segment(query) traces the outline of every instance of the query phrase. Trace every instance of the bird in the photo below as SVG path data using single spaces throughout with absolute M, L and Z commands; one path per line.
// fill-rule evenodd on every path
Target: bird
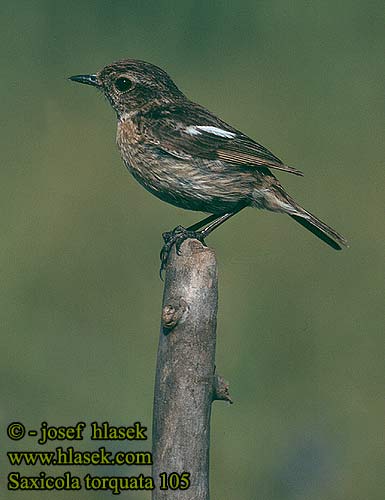
M 161 274 L 166 267 L 169 254 L 174 244 L 178 254 L 182 243 L 186 238 L 196 238 L 204 244 L 207 236 L 226 221 L 248 206 L 288 215 L 336 251 L 348 245 L 346 238 L 298 204 L 284 189 L 273 172 L 285 172 L 299 176 L 304 175 L 301 171 L 286 164 L 268 149 L 221 119 L 204 107 L 190 100 L 177 86 L 164 70 L 151 63 L 134 59 L 125 59 L 108 65 L 96 73 L 75 75 L 68 78 L 72 81 L 93 86 L 103 93 L 117 114 L 117 144 L 124 164 L 138 182 L 148 191 L 163 201 L 184 209 L 211 214 L 202 220 L 186 228 L 180 225 L 174 229 L 163 233 L 164 244 L 161 251 Z

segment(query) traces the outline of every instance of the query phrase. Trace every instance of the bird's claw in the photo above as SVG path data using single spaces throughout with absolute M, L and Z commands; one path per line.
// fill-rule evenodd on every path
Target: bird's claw
M 205 236 L 203 232 L 189 230 L 179 225 L 174 230 L 162 233 L 164 244 L 161 250 L 160 255 L 161 266 L 160 267 L 160 278 L 163 279 L 163 272 L 165 269 L 167 264 L 168 258 L 172 249 L 173 245 L 175 245 L 177 255 L 181 255 L 181 246 L 183 242 L 187 239 L 191 238 L 199 240 L 205 247 L 204 236 Z

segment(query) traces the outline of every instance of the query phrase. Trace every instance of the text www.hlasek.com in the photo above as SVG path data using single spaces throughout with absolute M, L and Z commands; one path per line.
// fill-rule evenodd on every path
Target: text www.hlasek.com
M 10 464 L 14 466 L 27 465 L 40 465 L 44 466 L 55 465 L 68 465 L 72 466 L 81 465 L 152 465 L 152 454 L 148 452 L 125 452 L 119 451 L 114 454 L 101 447 L 95 451 L 78 451 L 71 447 L 63 448 L 58 446 L 55 451 L 39 452 L 30 451 L 18 452 L 13 451 L 7 453 Z M 82 488 L 80 478 L 67 471 L 62 476 L 52 477 L 43 472 L 34 477 L 24 477 L 14 471 L 8 475 L 8 490 L 78 490 Z M 84 478 L 84 486 L 86 490 L 110 490 L 115 496 L 126 490 L 151 490 L 155 488 L 154 478 L 142 475 L 126 477 L 114 476 L 106 477 L 92 476 L 88 473 Z M 170 474 L 162 473 L 159 476 L 161 490 L 189 489 L 190 484 L 190 474 L 186 472 L 179 474 L 175 472 Z
M 11 465 L 42 465 L 46 466 L 51 465 L 152 465 L 152 456 L 150 452 L 125 452 L 119 451 L 115 453 L 107 451 L 105 447 L 101 447 L 95 451 L 77 451 L 72 447 L 63 448 L 58 446 L 55 451 L 39 452 L 32 451 L 16 452 L 15 451 L 7 453 L 9 461 Z
M 43 471 L 33 475 L 23 475 L 16 471 L 11 471 L 7 477 L 8 481 L 7 485 L 8 491 L 50 491 L 54 490 L 77 491 L 82 489 L 89 490 L 108 490 L 116 495 L 128 490 L 152 490 L 156 488 L 163 490 L 187 490 L 190 486 L 190 473 L 185 471 L 160 472 L 154 477 L 142 474 L 125 476 L 101 476 L 88 474 L 79 476 L 67 470 L 59 475 L 50 475 Z M 153 464 L 152 454 L 148 451 L 120 451 L 112 452 L 103 447 L 90 451 L 80 451 L 71 446 L 67 447 L 58 446 L 50 451 L 36 451 L 28 450 L 7 452 L 8 461 L 13 466 L 136 466 L 147 466 Z M 115 426 L 106 421 L 102 423 L 93 422 L 88 426 L 85 422 L 81 421 L 75 425 L 65 426 L 48 425 L 47 421 L 41 423 L 40 432 L 35 429 L 28 429 L 22 422 L 11 422 L 7 427 L 7 437 L 13 441 L 19 441 L 27 436 L 39 436 L 37 443 L 41 445 L 55 441 L 82 441 L 84 432 L 89 429 L 91 441 L 140 441 L 147 440 L 147 427 L 136 421 L 132 426 Z

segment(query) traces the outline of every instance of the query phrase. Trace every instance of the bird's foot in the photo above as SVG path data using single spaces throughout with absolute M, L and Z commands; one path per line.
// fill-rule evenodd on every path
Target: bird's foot
M 196 231 L 192 231 L 185 228 L 179 225 L 171 231 L 166 232 L 162 233 L 164 244 L 161 250 L 160 255 L 161 264 L 160 271 L 160 276 L 162 280 L 162 274 L 166 267 L 167 261 L 172 248 L 175 244 L 176 251 L 179 256 L 181 254 L 180 250 L 182 243 L 187 239 L 191 238 L 199 240 L 205 247 L 204 236 L 205 236 L 204 232 Z

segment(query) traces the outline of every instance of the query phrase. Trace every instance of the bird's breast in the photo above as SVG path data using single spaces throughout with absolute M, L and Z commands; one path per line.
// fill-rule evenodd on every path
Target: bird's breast
M 137 125 L 129 120 L 125 120 L 118 123 L 117 134 L 117 143 L 123 160 L 125 165 L 138 181 L 145 185 L 148 182 L 153 183 L 154 179 L 152 179 L 158 169 L 158 159 L 155 154 L 152 153 L 152 148 L 147 145 L 143 142 L 143 135 L 141 135 Z
M 138 182 L 151 193 L 164 201 L 183 208 L 200 211 L 220 213 L 231 210 L 236 205 L 251 191 L 250 186 L 252 180 L 249 175 L 245 176 L 239 173 L 234 177 L 227 172 L 221 162 L 197 159 L 183 160 L 167 153 L 155 145 L 146 143 L 145 139 L 133 123 L 127 121 L 118 123 L 117 142 L 123 160 L 127 168 Z
M 128 119 L 124 120 L 119 120 L 117 128 L 117 143 L 120 149 L 124 149 L 130 146 L 138 143 L 140 139 L 140 132 L 137 125 L 131 120 Z

